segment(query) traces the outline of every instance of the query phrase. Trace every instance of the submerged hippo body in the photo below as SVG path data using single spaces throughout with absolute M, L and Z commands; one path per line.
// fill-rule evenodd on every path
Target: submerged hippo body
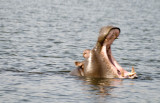
M 137 76 L 135 72 L 133 67 L 131 72 L 128 72 L 122 68 L 114 58 L 112 55 L 111 49 L 111 45 L 115 39 L 119 36 L 120 32 L 120 29 L 116 27 L 110 26 L 104 26 L 106 27 L 102 27 L 99 33 L 99 36 L 96 44 L 94 48 L 91 50 L 88 49 L 83 52 L 84 61 L 80 62 L 75 62 L 75 65 L 78 67 L 69 73 L 72 75 L 83 76 L 91 77 L 102 78 L 137 78 Z

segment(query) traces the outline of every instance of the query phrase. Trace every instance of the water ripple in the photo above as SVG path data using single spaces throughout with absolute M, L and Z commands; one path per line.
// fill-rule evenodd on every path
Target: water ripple
M 137 0 L 131 1 L 123 0 L 109 1 L 111 0 L 101 1 L 94 0 L 90 1 L 80 0 L 79 1 L 73 0 L 68 1 L 64 0 L 30 0 L 26 1 L 16 0 L 1 0 L 0 7 L 0 87 L 0 102 L 63 102 L 75 102 L 80 101 L 84 103 L 87 102 L 96 102 L 100 103 L 109 102 L 111 103 L 119 101 L 124 102 L 151 102 L 158 103 L 160 98 L 159 93 L 160 89 L 159 84 L 160 73 L 159 68 L 160 37 L 159 33 L 160 21 L 159 16 L 160 18 L 160 2 L 157 0 L 150 0 L 147 2 L 144 0 L 139 1 Z M 113 43 L 112 48 L 114 56 L 117 60 L 126 70 L 130 71 L 132 66 L 134 66 L 139 77 L 137 80 L 123 79 L 125 80 L 113 79 L 106 79 L 84 78 L 75 77 L 69 75 L 69 71 L 75 68 L 74 61 L 79 60 L 83 60 L 82 54 L 84 49 L 92 49 L 96 42 L 98 34 L 100 28 L 106 25 L 114 25 L 121 28 L 121 33 L 118 40 Z

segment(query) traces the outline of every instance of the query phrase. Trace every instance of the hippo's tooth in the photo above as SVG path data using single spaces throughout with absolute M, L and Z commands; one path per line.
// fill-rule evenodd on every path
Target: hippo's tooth
M 135 73 L 134 67 L 132 67 L 131 73 Z
M 122 70 L 121 72 L 121 76 L 124 77 L 124 71 Z
M 136 74 L 135 69 L 134 71 L 134 67 L 132 67 L 132 69 L 130 73 L 127 74 L 130 76 L 132 76 Z

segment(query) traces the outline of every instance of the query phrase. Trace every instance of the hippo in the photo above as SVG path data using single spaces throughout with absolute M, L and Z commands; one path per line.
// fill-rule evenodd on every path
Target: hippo
M 95 46 L 92 50 L 88 49 L 84 50 L 83 54 L 84 60 L 80 62 L 78 61 L 75 62 L 76 67 L 77 65 L 76 69 L 72 70 L 70 73 L 71 75 L 80 76 L 88 77 L 101 78 L 137 78 L 136 72 L 135 71 L 133 66 L 131 72 L 129 72 L 122 68 L 115 59 L 112 54 L 111 49 L 111 45 L 115 39 L 117 39 L 120 33 L 120 28 L 112 26 L 105 26 L 100 29 L 98 39 Z

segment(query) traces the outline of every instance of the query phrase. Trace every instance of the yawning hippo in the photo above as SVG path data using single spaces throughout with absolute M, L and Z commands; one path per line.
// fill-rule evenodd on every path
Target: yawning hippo
M 109 26 L 105 26 L 100 29 L 99 36 L 96 44 L 95 47 L 91 50 L 88 49 L 83 52 L 84 61 L 80 62 L 75 62 L 75 65 L 78 67 L 69 73 L 72 75 L 83 76 L 91 77 L 102 78 L 137 78 L 137 76 L 135 72 L 133 66 L 131 72 L 128 72 L 121 67 L 115 59 L 112 54 L 111 49 L 111 45 L 115 39 L 119 36 L 120 32 L 120 29 L 117 27 Z

